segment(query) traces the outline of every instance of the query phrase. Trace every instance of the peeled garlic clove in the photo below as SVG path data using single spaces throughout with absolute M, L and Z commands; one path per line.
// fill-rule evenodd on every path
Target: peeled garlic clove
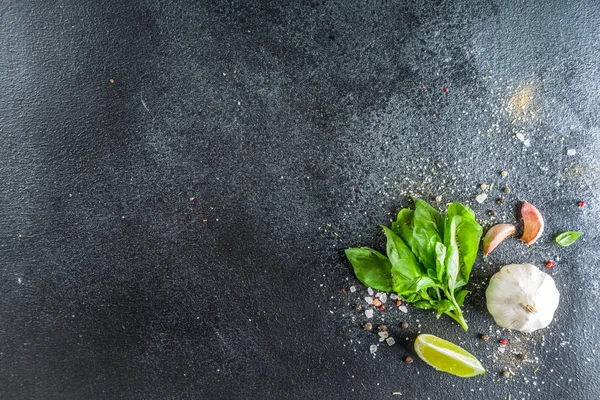
M 559 302 L 560 295 L 551 276 L 541 271 L 531 264 L 511 264 L 505 266 L 492 277 L 486 291 L 487 307 L 497 324 L 503 327 L 529 333 L 547 327 L 551 322 Z
M 521 213 L 523 219 L 524 225 L 524 230 L 523 234 L 520 239 L 525 242 L 528 246 L 532 244 L 542 235 L 544 228 L 544 221 L 542 216 L 538 209 L 531 204 L 526 201 L 522 204 Z
M 488 230 L 483 240 L 483 247 L 484 255 L 486 256 L 490 253 L 506 238 L 514 233 L 516 229 L 514 225 L 510 224 L 497 224 Z

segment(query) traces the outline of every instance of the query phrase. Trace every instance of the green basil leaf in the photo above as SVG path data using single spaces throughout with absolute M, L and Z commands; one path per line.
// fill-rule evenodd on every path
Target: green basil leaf
M 581 236 L 581 232 L 572 231 L 568 231 L 560 234 L 555 237 L 555 242 L 561 246 L 566 247 L 566 246 L 570 246 L 572 244 Z
M 427 300 L 420 300 L 422 301 L 418 301 L 413 304 L 414 307 L 422 309 L 431 309 L 435 307 L 435 306 L 431 301 Z
M 462 289 L 464 290 L 457 291 L 459 292 L 457 294 L 455 290 L 455 299 L 458 305 L 461 306 L 464 304 L 465 297 L 471 292 L 467 290 Z
M 446 254 L 446 247 L 440 242 L 435 243 L 436 261 L 436 277 L 438 281 L 442 282 L 446 273 L 446 266 L 445 262 Z
M 413 232 L 413 240 L 411 248 L 413 252 L 419 259 L 424 266 L 435 268 L 436 262 L 435 243 L 443 241 L 441 237 L 444 230 L 444 221 L 440 213 L 426 202 L 420 199 L 415 199 L 415 203 L 416 207 L 414 212 L 413 223 L 414 227 Z
M 447 241 L 445 244 L 446 248 L 446 256 L 445 260 L 446 272 L 448 284 L 448 288 L 450 292 L 453 292 L 456 286 L 459 276 L 460 266 L 458 245 L 456 239 L 456 235 L 457 227 L 463 219 L 459 216 L 454 216 L 446 225 L 445 237 Z
M 391 274 L 396 277 L 401 277 L 407 280 L 413 280 L 426 273 L 410 249 L 399 236 L 390 229 L 384 226 L 382 226 L 387 240 L 386 249 L 387 254 L 392 266 Z
M 473 211 L 469 208 L 459 203 L 453 203 L 448 208 L 445 221 L 444 243 L 448 245 L 450 231 L 449 230 L 452 219 L 458 216 L 459 220 L 454 233 L 456 242 L 459 250 L 459 266 L 460 276 L 457 281 L 457 285 L 462 281 L 464 286 L 468 282 L 472 268 L 477 256 L 480 241 L 483 231 L 482 227 L 475 220 Z
M 393 290 L 392 266 L 388 258 L 373 249 L 367 248 L 349 248 L 345 250 L 346 256 L 353 266 L 356 277 L 365 285 L 374 289 L 388 292 Z
M 403 208 L 405 209 L 400 210 L 397 216 L 397 220 L 392 223 L 392 230 L 401 237 L 404 242 L 412 249 L 413 245 L 413 233 L 414 227 L 413 223 L 414 215 L 414 211 L 407 208 Z
M 443 314 L 448 311 L 451 311 L 455 309 L 455 308 L 451 301 L 444 299 L 445 300 L 438 301 L 435 305 L 437 312 L 436 318 L 438 318 Z
M 457 202 L 455 202 L 448 206 L 446 214 L 446 218 L 451 218 L 457 215 L 463 217 L 464 220 L 470 220 L 475 221 L 475 215 L 473 211 L 469 207 Z

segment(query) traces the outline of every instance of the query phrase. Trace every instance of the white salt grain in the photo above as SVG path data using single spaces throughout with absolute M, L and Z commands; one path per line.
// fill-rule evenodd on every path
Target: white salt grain
M 365 310 L 365 314 L 366 318 L 372 318 L 373 316 L 373 310 L 367 309 L 369 310 Z
M 369 295 L 372 296 L 374 295 L 374 293 L 373 289 L 369 287 L 367 290 Z
M 396 300 L 398 299 L 398 295 L 394 293 L 395 294 L 391 294 L 390 297 L 392 300 Z
M 382 303 L 386 303 L 387 299 L 387 294 L 385 293 L 381 293 L 380 297 L 379 295 L 379 299 L 380 299 Z
M 524 135 L 521 133 L 517 133 L 516 135 L 517 139 L 518 139 L 523 142 L 525 139 Z
M 575 149 L 568 149 L 567 152 L 568 157 L 569 156 L 573 156 L 577 154 L 575 153 L 577 153 Z
M 350 288 L 349 288 L 351 293 L 357 292 L 356 291 L 356 287 L 354 286 L 350 286 Z
M 479 203 L 481 204 L 482 203 L 487 199 L 487 194 L 483 193 L 476 196 L 475 200 Z
M 377 352 L 378 346 L 376 345 L 371 345 L 370 348 L 370 353 L 373 354 Z
M 365 297 L 364 299 L 367 303 L 368 304 L 372 304 L 373 302 L 373 297 Z
M 406 306 L 399 306 L 398 308 L 401 312 L 406 313 L 408 312 L 408 310 Z
M 395 339 L 392 337 L 390 337 L 386 339 L 386 343 L 390 346 L 394 345 L 395 343 Z
M 531 145 L 530 141 L 531 140 L 527 139 L 523 142 L 525 147 L 530 147 Z

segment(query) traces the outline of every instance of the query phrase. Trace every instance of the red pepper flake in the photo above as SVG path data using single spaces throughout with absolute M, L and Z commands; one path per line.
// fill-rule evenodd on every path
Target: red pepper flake
M 380 300 L 376 298 L 372 301 L 372 304 L 376 307 L 380 307 L 382 304 L 381 300 Z
M 196 199 L 194 198 L 196 197 L 192 196 L 190 198 L 189 196 L 189 201 L 193 201 Z
M 584 208 L 586 206 L 586 202 L 584 201 L 579 201 L 578 203 L 578 207 L 580 208 Z
M 348 292 L 344 289 L 342 289 L 342 293 L 345 294 Z
M 550 269 L 554 268 L 555 264 L 554 261 L 550 260 L 549 260 L 545 262 L 545 267 Z
M 383 305 L 382 304 L 379 308 L 380 311 L 384 311 L 385 310 L 385 306 Z
M 449 92 L 449 88 L 448 87 L 444 87 L 443 90 L 446 94 L 447 93 Z
M 398 307 L 402 305 L 402 300 L 398 299 L 397 298 L 395 305 Z
M 510 343 L 509 342 L 507 339 L 501 339 L 499 342 L 501 345 L 506 346 Z
M 203 222 L 205 223 L 209 220 L 207 218 L 203 218 L 202 221 Z

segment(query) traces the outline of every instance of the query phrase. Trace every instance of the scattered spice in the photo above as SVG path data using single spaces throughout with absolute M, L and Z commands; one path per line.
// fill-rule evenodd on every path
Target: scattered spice
M 347 293 L 346 289 L 342 289 L 342 293 L 345 294 Z
M 109 83 L 114 84 L 115 82 L 115 80 L 111 78 L 110 80 L 109 78 Z
M 385 310 L 385 306 L 383 305 L 382 304 L 379 308 L 380 311 L 384 311 Z
M 551 260 L 549 260 L 545 262 L 545 267 L 550 269 L 554 268 L 555 264 L 555 262 Z
M 403 329 L 407 329 L 409 325 L 407 322 L 402 322 L 401 326 Z
M 203 222 L 205 223 L 209 220 L 207 218 L 203 218 L 202 221 Z
M 489 210 L 489 212 L 490 216 L 494 216 L 493 217 L 497 216 L 497 211 L 495 210 Z
M 446 94 L 447 93 L 449 92 L 449 88 L 448 87 L 444 87 L 443 90 Z
M 504 170 L 500 172 L 500 176 L 504 178 L 505 177 L 508 175 L 508 172 Z
M 519 353 L 517 356 L 518 359 L 522 361 L 526 360 L 527 359 L 527 355 L 524 353 Z
M 353 307 L 354 310 L 361 311 L 363 308 L 364 307 L 360 304 L 355 304 Z
M 404 362 L 407 364 L 411 364 L 415 361 L 414 360 L 411 356 L 407 356 L 404 358 Z
M 505 203 L 505 199 L 501 197 L 497 199 L 498 204 L 503 205 Z
M 402 305 L 402 301 L 401 299 L 397 299 L 395 303 L 396 307 L 398 307 Z
M 435 197 L 435 201 L 439 203 L 442 201 L 442 196 L 439 195 Z
M 510 376 L 510 372 L 506 370 L 502 372 L 502 374 L 504 378 L 509 378 Z
M 503 338 L 504 339 L 500 339 L 499 343 L 503 346 L 507 346 L 509 343 L 509 341 L 507 339 Z
M 374 300 L 373 298 L 372 304 L 377 307 L 380 307 L 382 304 L 381 300 L 380 300 L 376 298 Z
M 363 325 L 363 329 L 367 331 L 371 331 L 373 327 L 371 323 L 369 322 L 368 322 Z
M 485 341 L 489 340 L 489 335 L 487 334 L 482 334 L 481 333 L 480 338 Z
M 386 332 L 388 329 L 387 325 L 383 324 L 382 324 L 378 326 L 378 331 L 381 332 Z
M 487 190 L 489 187 L 489 185 L 483 183 L 480 185 L 480 189 L 485 190 Z
M 189 196 L 189 201 L 193 201 L 196 199 L 194 198 L 196 197 L 192 196 L 190 198 Z
M 510 187 L 506 186 L 503 191 L 508 194 L 512 191 L 511 190 Z
M 586 202 L 584 201 L 579 201 L 578 203 L 578 207 L 580 208 L 584 208 L 586 206 Z

